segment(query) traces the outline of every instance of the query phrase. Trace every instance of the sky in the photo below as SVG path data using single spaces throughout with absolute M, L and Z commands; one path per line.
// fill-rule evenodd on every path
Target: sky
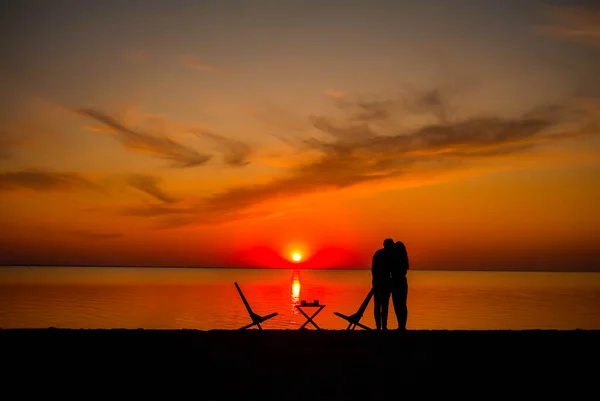
M 0 6 L 0 264 L 123 265 L 234 267 L 370 268 L 371 257 L 387 236 L 405 243 L 413 269 L 489 270 L 600 271 L 600 6 L 594 1 L 358 0 L 219 1 L 9 0 Z

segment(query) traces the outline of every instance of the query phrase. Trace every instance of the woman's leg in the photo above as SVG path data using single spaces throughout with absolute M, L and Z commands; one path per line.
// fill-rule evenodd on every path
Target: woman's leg
M 403 330 L 406 328 L 408 310 L 407 309 L 408 284 L 405 279 L 403 282 L 396 284 L 393 291 L 392 298 L 393 303 L 398 322 L 398 329 Z

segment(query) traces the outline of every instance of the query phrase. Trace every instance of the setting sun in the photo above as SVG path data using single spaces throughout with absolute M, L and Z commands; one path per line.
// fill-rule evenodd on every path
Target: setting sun
M 293 261 L 298 262 L 302 259 L 302 257 L 300 253 L 294 253 L 292 256 Z

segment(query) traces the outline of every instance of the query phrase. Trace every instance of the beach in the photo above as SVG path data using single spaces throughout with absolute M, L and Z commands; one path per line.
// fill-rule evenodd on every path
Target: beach
M 401 399 L 405 391 L 417 391 L 421 395 L 439 393 L 462 395 L 478 394 L 485 398 L 497 392 L 553 396 L 564 390 L 571 397 L 592 389 L 597 379 L 597 362 L 600 355 L 600 330 L 450 331 L 409 330 L 405 332 L 348 331 L 342 330 L 134 330 L 58 329 L 0 329 L 0 351 L 8 385 L 29 382 L 54 384 L 29 387 L 28 391 L 42 390 L 47 397 L 52 389 L 60 394 L 71 389 L 69 383 L 99 392 L 132 392 L 139 396 L 166 391 L 170 394 L 188 394 L 198 399 Z M 57 388 L 57 381 L 64 384 Z

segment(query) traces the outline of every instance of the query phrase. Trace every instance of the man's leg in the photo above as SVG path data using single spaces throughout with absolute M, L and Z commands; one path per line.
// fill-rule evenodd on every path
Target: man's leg
M 387 324 L 389 308 L 389 304 L 391 292 L 387 290 L 382 294 L 381 309 L 381 325 L 383 330 L 387 330 Z

